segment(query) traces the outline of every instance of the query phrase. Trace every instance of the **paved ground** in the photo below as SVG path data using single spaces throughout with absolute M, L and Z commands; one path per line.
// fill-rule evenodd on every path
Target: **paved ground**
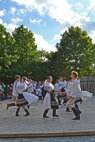
M 82 113 L 81 120 L 77 121 L 74 121 L 72 120 L 73 116 L 72 112 L 69 113 L 65 112 L 65 108 L 62 104 L 58 112 L 60 116 L 59 118 L 53 118 L 52 115 L 52 111 L 49 112 L 49 119 L 43 119 L 42 116 L 43 110 L 42 105 L 42 101 L 39 101 L 38 104 L 34 104 L 30 107 L 30 111 L 31 115 L 28 117 L 23 116 L 25 111 L 21 110 L 21 116 L 17 117 L 15 117 L 15 115 L 16 107 L 12 107 L 7 110 L 5 108 L 7 102 L 11 102 L 9 100 L 0 102 L 0 134 L 19 134 L 26 133 L 24 134 L 32 133 L 30 134 L 39 133 L 57 133 L 72 132 L 91 131 L 95 131 L 95 98 L 93 98 L 88 101 L 89 102 L 84 102 L 80 107 L 82 111 Z
M 24 139 L 26 138 L 14 139 L 0 139 L 0 142 L 95 142 L 95 136 L 83 136 L 81 137 L 55 137 L 47 138 L 49 137 L 45 138 L 28 138 Z

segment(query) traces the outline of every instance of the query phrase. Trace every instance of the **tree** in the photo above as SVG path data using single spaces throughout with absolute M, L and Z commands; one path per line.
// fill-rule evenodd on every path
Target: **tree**
M 79 72 L 80 76 L 91 75 L 93 72 L 93 65 L 95 61 L 94 60 L 95 49 L 95 45 L 92 44 L 92 40 L 88 35 L 86 31 L 82 31 L 79 27 L 71 27 L 61 35 L 61 39 L 59 43 L 56 44 L 57 52 L 53 54 L 51 58 L 50 59 L 50 70 L 53 71 L 53 75 L 54 73 L 56 77 L 60 75 L 63 75 L 68 76 L 70 74 L 71 70 L 75 70 Z M 55 61 L 55 66 L 54 64 Z
M 0 25 L 0 79 L 3 81 L 7 80 L 9 77 L 9 68 L 12 63 L 13 58 L 12 57 L 10 53 L 12 45 L 13 40 L 10 34 L 10 32 L 9 34 L 1 23 Z
M 59 78 L 57 77 L 61 75 L 64 76 L 68 76 L 72 70 L 75 70 L 79 72 L 80 76 L 87 76 L 95 74 L 95 48 L 95 44 L 92 43 L 92 40 L 88 35 L 86 31 L 82 31 L 79 27 L 71 27 L 61 35 L 61 37 L 60 42 L 56 44 L 57 51 L 49 53 L 45 51 L 41 51 L 37 50 L 37 46 L 35 40 L 33 32 L 29 30 L 22 25 L 15 29 L 13 33 L 11 34 L 7 32 L 3 25 L 0 24 L 0 81 L 7 83 L 13 82 L 15 74 L 18 74 L 22 76 L 25 76 L 33 78 L 35 80 L 44 80 L 48 75 L 52 75 L 54 79 Z
M 33 33 L 26 28 L 22 25 L 20 27 L 16 28 L 14 32 L 13 31 L 12 35 L 14 39 L 13 49 L 14 51 L 13 50 L 13 55 L 16 56 L 16 62 L 13 63 L 11 68 L 12 68 L 13 73 L 16 74 L 18 73 L 19 74 L 28 76 L 26 75 L 32 75 L 32 68 L 33 62 L 38 60 L 37 44 L 36 46 L 35 41 L 35 39 Z M 14 67 L 15 65 L 15 69 Z
M 5 82 L 8 83 L 12 82 L 14 79 L 15 74 L 20 74 L 18 75 L 30 77 L 37 80 L 41 79 L 44 73 L 41 68 L 42 66 L 44 69 L 43 65 L 45 65 L 46 59 L 46 57 L 45 57 L 48 53 L 44 51 L 38 51 L 37 48 L 37 44 L 36 46 L 34 35 L 32 31 L 30 31 L 22 25 L 15 29 L 11 36 L 10 33 L 6 32 L 6 30 L 3 25 L 0 25 L 0 38 L 1 36 L 0 45 L 0 76 L 0 80 Z

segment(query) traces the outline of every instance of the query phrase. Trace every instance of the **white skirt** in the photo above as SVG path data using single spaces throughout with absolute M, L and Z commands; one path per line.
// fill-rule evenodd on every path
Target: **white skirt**
M 46 109 L 51 109 L 51 102 L 50 97 L 50 93 L 46 93 L 43 103 L 43 108 Z
M 91 99 L 93 94 L 87 91 L 82 91 L 82 99 L 85 101 L 89 99 L 90 97 Z
M 30 106 L 32 103 L 36 103 L 38 101 L 38 97 L 31 93 L 25 92 L 23 92 L 23 95 L 25 99 L 28 103 Z

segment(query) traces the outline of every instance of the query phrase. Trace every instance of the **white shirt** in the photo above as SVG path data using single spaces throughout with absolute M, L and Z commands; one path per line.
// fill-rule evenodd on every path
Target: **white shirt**
M 59 90 L 58 82 L 56 82 L 55 85 L 54 85 L 56 90 Z
M 44 87 L 51 91 L 54 90 L 54 85 L 51 83 L 46 82 L 48 83 L 44 84 Z
M 81 97 L 82 92 L 80 86 L 80 80 L 79 80 L 75 79 L 77 80 L 72 81 L 72 83 L 70 91 L 70 95 L 68 95 L 74 98 L 78 98 Z
M 18 96 L 17 87 L 17 86 L 20 82 L 19 81 L 15 81 L 13 85 L 13 90 L 12 95 L 14 96 Z
M 25 92 L 25 90 L 27 87 L 26 83 L 22 83 L 20 81 L 17 85 L 17 91 L 18 93 L 22 93 L 24 90 Z

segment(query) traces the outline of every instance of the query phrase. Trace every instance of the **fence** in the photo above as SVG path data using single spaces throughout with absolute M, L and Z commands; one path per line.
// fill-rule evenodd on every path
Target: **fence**
M 88 77 L 83 77 L 79 80 L 81 80 L 81 86 L 82 90 L 88 91 L 94 94 L 95 96 L 95 76 L 92 76 Z

